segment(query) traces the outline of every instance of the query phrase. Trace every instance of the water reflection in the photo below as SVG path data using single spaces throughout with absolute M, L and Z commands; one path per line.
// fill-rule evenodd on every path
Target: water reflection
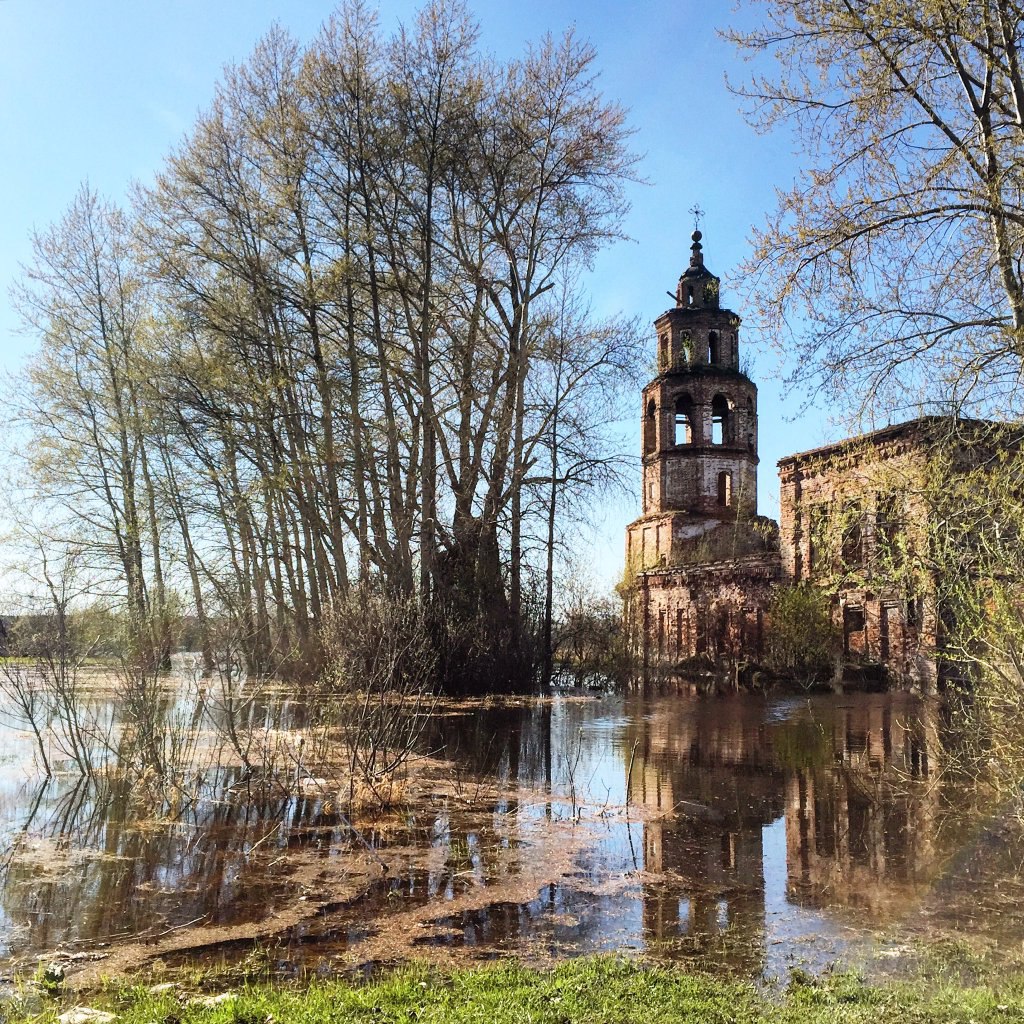
M 942 872 L 964 841 L 952 781 L 943 778 L 939 705 L 903 694 L 797 699 L 663 697 L 575 698 L 453 703 L 440 706 L 422 735 L 423 754 L 445 759 L 402 814 L 353 830 L 314 797 L 252 798 L 236 768 L 215 767 L 202 794 L 184 806 L 141 806 L 137 791 L 108 781 L 34 783 L 24 774 L 16 786 L 9 771 L 0 781 L 5 874 L 0 922 L 0 955 L 137 936 L 156 941 L 187 924 L 230 925 L 260 920 L 307 899 L 311 910 L 277 931 L 279 968 L 293 971 L 313 961 L 392 959 L 434 951 L 489 957 L 509 952 L 562 956 L 609 949 L 639 949 L 667 959 L 694 958 L 749 975 L 781 975 L 791 963 L 820 967 L 881 928 L 910 929 L 923 912 L 936 921 L 935 884 L 941 881 L 945 906 L 959 883 Z M 357 855 L 377 873 L 343 893 L 337 879 L 353 876 L 348 857 Z M 287 721 L 280 705 L 252 710 L 277 724 Z M 960 865 L 976 864 L 961 848 Z
M 645 931 L 650 942 L 677 945 L 680 935 L 690 940 L 681 947 L 690 953 L 728 935 L 728 959 L 748 970 L 766 970 L 772 949 L 781 940 L 840 950 L 851 926 L 875 927 L 903 918 L 939 868 L 934 835 L 941 790 L 935 782 L 938 750 L 938 706 L 901 696 L 865 697 L 762 704 L 741 698 L 627 709 L 627 733 L 636 750 L 629 798 L 656 816 L 644 825 L 644 866 L 648 872 L 673 878 L 644 887 Z M 765 847 L 777 839 L 781 825 L 785 842 L 784 862 Z M 870 920 L 852 911 L 872 910 Z

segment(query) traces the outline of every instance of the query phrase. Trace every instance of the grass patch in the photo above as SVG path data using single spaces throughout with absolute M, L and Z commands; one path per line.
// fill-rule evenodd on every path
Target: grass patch
M 671 1022 L 807 1024 L 858 1022 L 882 1024 L 1024 1021 L 1024 977 L 1014 977 L 993 986 L 962 987 L 915 983 L 868 985 L 852 974 L 838 973 L 817 979 L 795 972 L 787 989 L 771 997 L 749 983 L 613 957 L 565 962 L 549 971 L 530 969 L 514 963 L 440 973 L 423 966 L 399 969 L 365 985 L 334 981 L 298 986 L 246 985 L 224 1000 L 205 1006 L 180 991 L 151 992 L 143 987 L 116 990 L 90 1003 L 116 1012 L 121 1024 L 444 1024 L 667 1024 Z M 22 1014 L 12 1005 L 0 1014 L 11 1024 L 49 1021 L 65 1007 L 56 1001 L 44 1013 Z

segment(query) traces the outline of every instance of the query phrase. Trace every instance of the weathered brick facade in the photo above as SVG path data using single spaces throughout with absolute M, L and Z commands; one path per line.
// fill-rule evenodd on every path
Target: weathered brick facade
M 726 560 L 650 570 L 642 574 L 638 580 L 642 635 L 647 637 L 647 659 L 656 664 L 671 664 L 702 655 L 721 663 L 756 662 L 763 654 L 766 610 L 781 573 L 777 554 L 767 553 Z
M 676 305 L 655 320 L 659 373 L 643 391 L 641 411 L 643 427 L 642 516 L 627 528 L 627 565 L 638 574 L 632 624 L 646 661 L 669 665 L 702 655 L 719 661 L 755 659 L 763 644 L 764 617 L 771 590 L 781 573 L 775 522 L 757 516 L 757 387 L 740 369 L 739 316 L 719 304 L 719 280 L 704 266 L 700 232 L 694 232 L 690 265 L 676 287 Z
M 646 665 L 671 667 L 700 656 L 722 664 L 762 659 L 772 598 L 778 587 L 811 581 L 829 594 L 843 662 L 869 672 L 884 665 L 890 679 L 932 690 L 937 682 L 935 654 L 941 628 L 930 583 L 907 570 L 907 551 L 923 544 L 928 512 L 921 497 L 934 443 L 952 421 L 926 417 L 780 460 L 780 525 L 757 515 L 757 388 L 739 368 L 739 316 L 719 305 L 719 280 L 704 267 L 700 232 L 695 232 L 690 265 L 679 281 L 675 306 L 656 319 L 659 373 L 643 391 L 642 515 L 627 528 L 627 571 L 637 578 L 629 609 L 630 626 Z
M 833 617 L 841 636 L 845 663 L 885 666 L 890 677 L 931 691 L 937 683 L 936 647 L 941 637 L 931 581 L 909 569 L 908 553 L 924 548 L 929 510 L 923 497 L 933 450 L 951 427 L 946 418 L 925 417 L 780 460 L 780 534 L 784 579 L 791 584 L 811 582 L 833 595 Z

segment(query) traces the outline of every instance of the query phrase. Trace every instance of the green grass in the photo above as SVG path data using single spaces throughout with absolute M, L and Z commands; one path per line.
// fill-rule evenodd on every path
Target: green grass
M 246 985 L 236 990 L 236 997 L 213 1006 L 196 1005 L 180 994 L 151 994 L 143 987 L 111 991 L 105 999 L 88 1000 L 89 1005 L 108 1008 L 119 1014 L 119 1024 L 396 1024 L 640 1024 L 756 1022 L 787 1024 L 866 1022 L 873 1024 L 949 1024 L 1024 1021 L 1024 977 L 1005 980 L 996 987 L 946 987 L 923 983 L 867 985 L 851 974 L 837 974 L 818 980 L 796 974 L 784 992 L 763 994 L 750 984 L 635 961 L 603 958 L 566 962 L 547 972 L 512 964 L 439 973 L 423 966 L 401 969 L 370 983 L 319 982 L 304 986 Z M 19 1013 L 15 1006 L 0 1012 L 12 1024 L 49 1020 L 65 1007 L 56 1003 L 42 1014 Z

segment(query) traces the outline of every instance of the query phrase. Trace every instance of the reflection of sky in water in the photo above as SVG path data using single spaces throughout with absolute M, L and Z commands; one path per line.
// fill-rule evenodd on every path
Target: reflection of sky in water
M 510 790 L 495 807 L 441 806 L 409 811 L 402 827 L 367 832 L 367 840 L 388 858 L 391 875 L 348 906 L 295 930 L 297 956 L 347 948 L 378 928 L 400 907 L 438 905 L 420 945 L 467 946 L 481 955 L 528 950 L 564 955 L 619 949 L 645 950 L 668 959 L 695 957 L 748 974 L 783 977 L 791 965 L 817 970 L 852 948 L 875 927 L 910 920 L 948 858 L 957 829 L 939 829 L 940 799 L 933 772 L 940 759 L 934 711 L 903 695 L 805 698 L 641 698 L 565 699 L 457 708 L 435 718 L 423 738 L 424 751 L 448 750 L 465 778 L 503 778 Z M 162 827 L 135 827 L 140 808 L 108 786 L 78 790 L 67 775 L 52 780 L 41 794 L 31 777 L 31 738 L 6 730 L 0 738 L 0 856 L 36 808 L 24 838 L 28 856 L 15 862 L 0 907 L 0 954 L 175 927 L 195 919 L 229 924 L 255 919 L 297 897 L 288 877 L 290 850 L 333 859 L 355 842 L 347 829 L 322 817 L 317 799 L 281 799 L 258 806 L 244 800 L 201 799 Z M 542 861 L 561 840 L 545 826 L 550 818 L 569 824 L 576 810 L 581 818 L 574 835 L 584 838 L 571 871 L 524 902 L 458 910 L 458 899 L 513 876 L 531 877 L 530 857 Z M 73 855 L 49 868 L 33 863 L 32 843 L 42 856 L 61 845 Z M 432 850 L 431 867 L 417 866 L 414 856 Z
M 789 968 L 797 966 L 813 970 L 820 970 L 843 953 L 848 947 L 833 922 L 818 912 L 807 910 L 787 898 L 787 851 L 785 818 L 779 818 L 762 829 L 766 932 L 766 959 L 764 973 L 766 977 L 784 978 Z

